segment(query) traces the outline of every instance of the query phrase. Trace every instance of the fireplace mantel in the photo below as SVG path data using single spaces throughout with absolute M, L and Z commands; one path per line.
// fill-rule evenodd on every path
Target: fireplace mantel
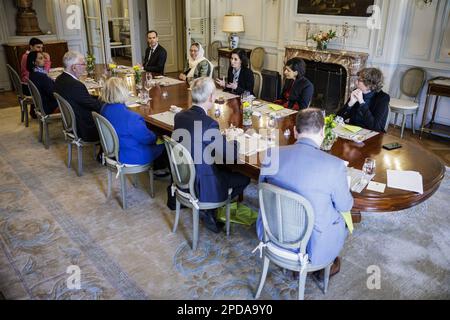
M 335 50 L 328 50 L 320 51 L 312 47 L 300 46 L 286 46 L 285 61 L 295 57 L 299 57 L 305 60 L 313 60 L 311 61 L 340 65 L 346 69 L 347 75 L 347 80 L 345 96 L 345 101 L 349 98 L 351 91 L 354 87 L 353 85 L 357 78 L 357 72 L 365 67 L 369 56 L 367 53 L 359 52 Z

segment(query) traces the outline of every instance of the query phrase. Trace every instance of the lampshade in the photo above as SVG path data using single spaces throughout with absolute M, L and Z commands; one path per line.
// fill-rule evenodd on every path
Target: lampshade
M 223 23 L 223 27 L 222 31 L 228 33 L 233 33 L 244 32 L 244 23 L 243 16 L 241 15 L 225 15 L 224 18 Z

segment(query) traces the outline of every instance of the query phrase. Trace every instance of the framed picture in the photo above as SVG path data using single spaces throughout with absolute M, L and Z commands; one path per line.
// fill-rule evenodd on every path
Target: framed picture
M 326 15 L 345 16 L 368 17 L 372 15 L 372 11 L 370 9 L 370 13 L 367 13 L 369 7 L 374 4 L 374 0 L 298 0 L 298 4 L 297 11 L 298 14 L 313 14 Z

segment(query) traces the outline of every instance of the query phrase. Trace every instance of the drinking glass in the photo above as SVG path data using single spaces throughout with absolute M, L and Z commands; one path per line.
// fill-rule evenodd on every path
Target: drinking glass
M 144 84 L 144 87 L 147 92 L 148 96 L 149 96 L 149 100 L 151 100 L 150 95 L 150 90 L 152 89 L 153 85 L 153 84 L 152 80 L 149 80 L 147 79 Z
M 362 171 L 363 171 L 362 182 L 367 183 L 368 181 L 368 177 L 372 175 L 375 171 L 376 165 L 376 160 L 371 158 L 366 158 L 363 166 Z
M 268 133 L 267 132 L 268 141 L 271 145 L 274 141 L 274 133 L 276 126 L 276 114 L 275 112 L 271 112 L 267 123 Z

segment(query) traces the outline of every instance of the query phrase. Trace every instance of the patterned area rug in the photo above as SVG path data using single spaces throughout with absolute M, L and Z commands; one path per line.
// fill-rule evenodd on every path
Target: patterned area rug
M 77 177 L 74 169 L 66 169 L 67 148 L 64 143 L 60 124 L 50 125 L 51 148 L 47 151 L 37 140 L 38 124 L 32 120 L 29 129 L 20 124 L 18 107 L 0 110 L 0 290 L 7 299 L 252 299 L 261 271 L 259 255 L 251 253 L 258 243 L 254 229 L 234 224 L 229 240 L 224 234 L 213 234 L 201 226 L 198 251 L 194 252 L 190 249 L 192 233 L 191 214 L 183 210 L 178 232 L 170 233 L 175 214 L 165 206 L 167 180 L 155 180 L 156 196 L 153 200 L 148 195 L 148 182 L 145 175 L 141 175 L 137 189 L 128 183 L 128 211 L 123 211 L 118 200 L 120 193 L 118 180 L 114 183 L 113 196 L 108 202 L 105 197 L 107 170 L 92 159 L 91 150 L 84 150 L 84 177 Z M 308 277 L 305 294 L 306 299 L 450 299 L 450 218 L 448 214 L 450 187 L 449 172 L 437 193 L 426 202 L 413 208 L 393 214 L 363 214 L 363 221 L 348 239 L 342 254 L 341 272 L 331 279 L 328 293 L 324 295 L 313 277 Z M 297 299 L 297 280 L 272 264 L 262 295 L 262 299 Z M 77 266 L 81 272 L 81 289 L 71 287 L 71 266 Z M 252 184 L 244 195 L 249 206 L 257 205 L 256 186 Z M 379 285 L 373 286 L 373 270 L 379 271 Z

